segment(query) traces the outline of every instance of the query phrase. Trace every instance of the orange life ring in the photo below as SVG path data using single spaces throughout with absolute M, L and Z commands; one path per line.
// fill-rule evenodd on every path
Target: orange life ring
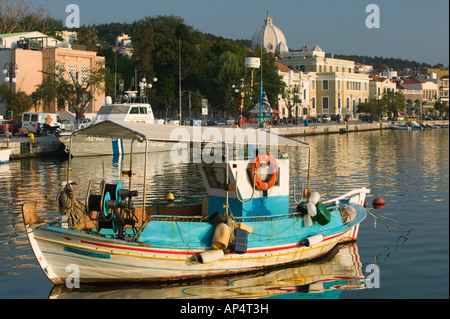
M 272 154 L 268 153 L 266 154 L 261 154 L 256 157 L 255 162 L 252 166 L 251 171 L 251 177 L 252 181 L 255 181 L 255 186 L 259 189 L 264 191 L 273 188 L 275 184 L 278 180 L 278 167 L 277 162 L 275 158 Z M 265 182 L 261 181 L 258 175 L 259 165 L 260 167 L 261 162 L 266 162 L 267 160 L 271 167 L 273 172 L 271 177 L 269 181 Z

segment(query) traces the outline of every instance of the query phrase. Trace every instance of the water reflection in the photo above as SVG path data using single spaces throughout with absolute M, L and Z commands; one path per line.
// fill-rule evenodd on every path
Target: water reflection
M 375 262 L 381 265 L 383 277 L 382 289 L 371 289 L 370 295 L 382 298 L 448 296 L 449 140 L 449 129 L 421 131 L 385 131 L 327 135 L 301 138 L 312 145 L 311 186 L 313 191 L 318 191 L 324 199 L 364 186 L 372 190 L 367 199 L 370 208 L 372 198 L 381 197 L 386 201 L 386 207 L 378 212 L 414 228 L 406 242 L 380 224 L 374 229 L 371 216 L 361 224 L 358 243 L 362 259 L 366 264 Z M 19 298 L 26 289 L 29 298 L 46 298 L 50 287 L 42 293 L 42 287 L 49 283 L 36 262 L 24 234 L 21 212 L 21 205 L 29 200 L 38 201 L 38 210 L 51 215 L 57 210 L 56 196 L 66 182 L 68 162 L 63 159 L 44 158 L 40 159 L 23 159 L 0 165 L 0 191 L 2 202 L 0 206 L 0 298 Z M 164 201 L 168 192 L 172 192 L 177 200 L 190 200 L 204 197 L 205 191 L 196 164 L 172 164 L 167 153 L 151 153 L 149 160 L 147 201 Z M 129 157 L 119 158 L 103 157 L 73 158 L 70 179 L 78 184 L 74 188 L 77 197 L 86 198 L 85 187 L 91 179 L 96 189 L 105 174 L 108 184 L 120 180 L 120 167 L 129 168 Z M 290 158 L 291 195 L 295 182 L 297 193 L 302 184 L 306 184 L 307 152 L 301 149 L 297 152 L 287 150 Z M 132 167 L 136 178 L 131 188 L 141 190 L 140 178 L 143 174 L 143 156 L 136 156 Z M 215 286 L 223 286 L 223 290 L 231 289 L 232 279 L 217 281 Z M 39 287 L 39 292 L 31 293 L 30 286 Z M 436 288 L 442 286 L 441 294 L 433 294 Z M 413 293 L 418 285 L 422 292 Z M 300 287 L 302 282 L 295 282 L 294 287 Z M 165 291 L 175 287 L 160 287 Z M 14 287 L 13 294 L 6 287 Z M 401 271 L 407 265 L 408 273 Z M 23 286 L 17 285 L 21 281 Z M 159 298 L 155 291 L 155 298 Z
M 330 299 L 340 298 L 343 291 L 365 289 L 365 280 L 361 267 L 361 263 L 356 242 L 343 245 L 338 245 L 328 254 L 320 260 L 290 268 L 285 268 L 257 274 L 236 276 L 228 278 L 218 278 L 183 284 L 163 286 L 159 285 L 154 286 L 146 285 L 89 287 L 83 286 L 78 289 L 69 289 L 64 286 L 55 287 L 50 294 L 50 298 L 59 299 L 101 299 L 105 298 L 110 299 L 118 298 L 123 299 L 217 299 L 269 298 L 276 299 L 282 298 L 297 299 L 323 298 Z

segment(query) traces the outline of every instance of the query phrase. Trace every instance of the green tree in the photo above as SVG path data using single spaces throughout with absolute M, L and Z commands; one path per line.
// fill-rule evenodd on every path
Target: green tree
M 209 102 L 212 107 L 220 110 L 237 111 L 237 104 L 233 103 L 234 90 L 232 89 L 232 85 L 239 85 L 241 81 L 239 80 L 244 76 L 245 72 L 243 62 L 244 56 L 236 54 L 230 51 L 225 51 L 216 59 L 209 63 L 205 75 L 204 85 Z
M 136 62 L 136 66 L 138 70 L 143 72 L 150 76 L 154 75 L 153 66 L 153 60 L 152 58 L 155 47 L 154 40 L 154 35 L 153 26 L 150 18 L 145 18 L 135 23 L 135 30 L 133 36 L 134 58 Z
M 33 102 L 32 98 L 23 91 L 19 91 L 11 94 L 9 87 L 5 85 L 0 85 L 0 102 L 6 102 L 6 110 L 12 110 L 14 115 L 17 116 L 21 115 L 24 112 L 29 110 L 33 106 Z
M 97 51 L 99 42 L 97 29 L 93 26 L 81 26 L 78 31 L 76 40 L 73 42 L 76 44 L 85 45 L 87 51 Z
M 404 110 L 404 109 L 406 105 L 406 99 L 402 92 L 400 91 L 395 92 L 391 90 L 383 92 L 382 98 L 380 100 L 380 105 L 386 109 L 387 111 L 391 113 L 391 115 L 396 114 L 400 111 Z
M 440 113 L 440 115 L 442 115 L 449 112 L 449 107 L 448 102 L 444 101 L 436 101 L 434 105 L 434 109 Z

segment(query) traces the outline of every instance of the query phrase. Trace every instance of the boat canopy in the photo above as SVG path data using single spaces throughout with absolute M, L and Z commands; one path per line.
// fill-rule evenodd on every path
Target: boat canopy
M 240 144 L 263 144 L 269 146 L 310 146 L 306 143 L 272 133 L 264 130 L 249 128 L 242 129 L 238 128 L 207 127 L 195 126 L 189 126 L 167 125 L 118 121 L 109 120 L 103 122 L 97 123 L 81 130 L 75 132 L 71 135 L 125 139 L 142 141 L 147 140 L 151 141 L 174 142 L 196 142 L 203 143 L 222 142 Z

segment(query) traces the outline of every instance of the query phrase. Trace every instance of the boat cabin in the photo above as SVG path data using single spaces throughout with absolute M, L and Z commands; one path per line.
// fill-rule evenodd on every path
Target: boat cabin
M 154 115 L 150 104 L 144 103 L 132 103 L 128 104 L 124 103 L 125 104 L 109 104 L 103 105 L 97 114 L 95 118 L 95 122 L 101 122 L 109 120 L 144 123 L 154 123 Z
M 208 196 L 208 215 L 210 216 L 217 212 L 223 213 L 228 205 L 229 213 L 236 217 L 244 217 L 265 216 L 287 214 L 289 207 L 289 159 L 266 153 L 258 155 L 255 153 L 244 157 L 235 156 L 224 163 L 204 163 L 199 164 L 199 168 Z M 228 184 L 225 182 L 228 178 Z

